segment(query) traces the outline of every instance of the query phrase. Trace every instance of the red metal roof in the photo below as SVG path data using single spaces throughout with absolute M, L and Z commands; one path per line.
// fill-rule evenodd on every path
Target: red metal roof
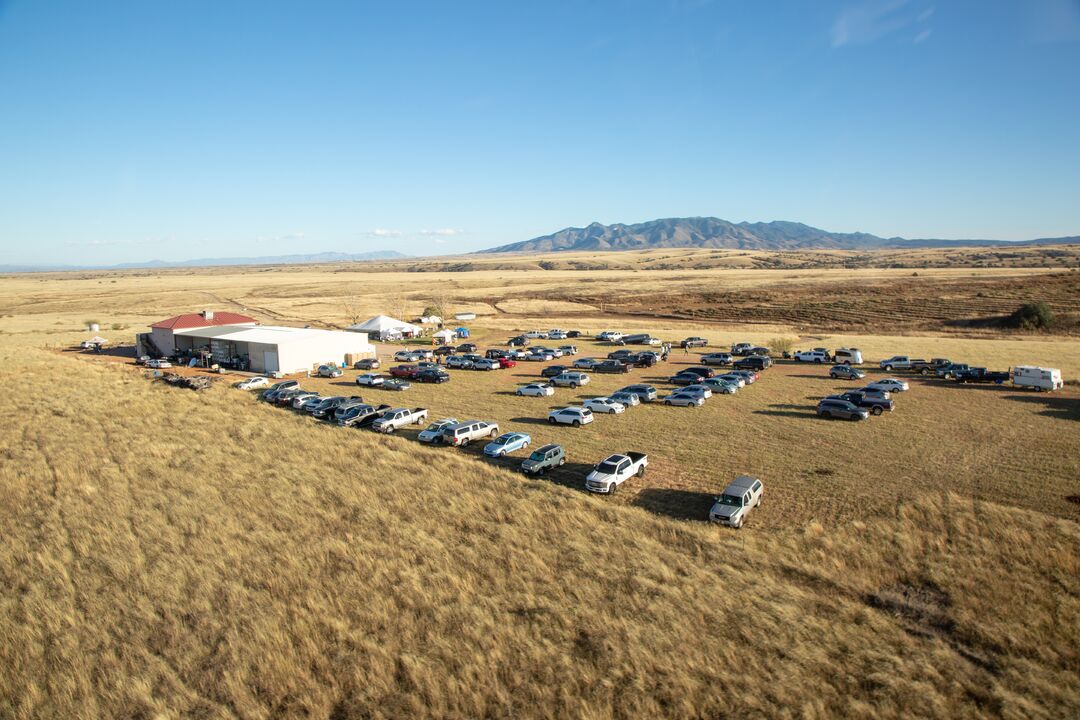
M 227 325 L 251 323 L 258 323 L 255 319 L 241 314 L 224 311 L 214 311 L 212 318 L 208 320 L 202 313 L 190 313 L 178 315 L 155 323 L 150 327 L 157 328 L 163 328 L 175 330 Z

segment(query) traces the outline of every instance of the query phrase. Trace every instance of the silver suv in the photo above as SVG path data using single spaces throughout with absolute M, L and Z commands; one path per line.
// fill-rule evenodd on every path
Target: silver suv
M 741 527 L 746 517 L 753 508 L 760 506 L 763 492 L 763 484 L 759 479 L 747 476 L 740 476 L 730 483 L 716 500 L 709 513 L 710 520 L 738 529 Z

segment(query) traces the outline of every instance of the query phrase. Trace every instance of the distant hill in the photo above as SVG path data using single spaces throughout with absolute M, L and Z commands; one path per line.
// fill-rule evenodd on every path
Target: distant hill
M 75 265 L 0 265 L 0 272 L 12 273 L 19 272 L 40 272 L 86 270 L 156 269 L 161 268 L 230 266 L 255 265 L 303 264 L 400 259 L 410 257 L 394 250 L 383 250 L 361 253 L 324 252 L 319 253 L 248 257 L 216 258 L 205 258 L 182 261 L 170 261 L 152 260 L 144 262 L 127 263 L 105 266 Z
M 884 238 L 865 233 L 834 233 L 797 222 L 781 221 L 750 223 L 735 223 L 712 217 L 660 219 L 631 225 L 621 224 L 604 225 L 595 222 L 584 228 L 567 228 L 552 234 L 483 251 L 487 253 L 536 253 L 566 251 L 638 250 L 660 248 L 718 248 L 756 250 L 785 250 L 830 249 L 867 250 L 885 248 L 900 248 L 1034 244 L 1063 244 L 1080 242 L 1080 236 L 1042 239 L 1020 242 L 985 240 L 955 240 Z

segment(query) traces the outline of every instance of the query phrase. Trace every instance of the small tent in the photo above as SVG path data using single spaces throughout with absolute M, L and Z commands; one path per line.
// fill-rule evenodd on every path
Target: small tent
M 455 331 L 458 337 L 465 338 L 469 338 L 470 334 L 468 329 L 464 327 L 459 327 L 455 329 Z
M 358 323 L 345 328 L 350 331 L 367 333 L 369 337 L 381 340 L 393 340 L 405 337 L 414 337 L 422 334 L 422 329 L 418 326 L 384 315 L 378 315 L 362 323 Z
M 433 333 L 433 337 L 436 342 L 443 345 L 447 345 L 452 343 L 456 339 L 457 335 L 453 330 L 445 329 Z

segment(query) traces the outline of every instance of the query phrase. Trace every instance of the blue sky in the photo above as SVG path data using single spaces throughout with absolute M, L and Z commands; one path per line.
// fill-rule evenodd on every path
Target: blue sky
M 395 249 L 418 255 L 471 251 L 592 222 L 634 222 L 670 216 L 713 215 L 735 221 L 796 220 L 835 231 L 864 231 L 886 236 L 1019 239 L 1080 233 L 1080 0 L 789 2 L 606 2 L 480 3 L 68 2 L 0 0 L 0 263 L 95 263 L 302 252 Z

